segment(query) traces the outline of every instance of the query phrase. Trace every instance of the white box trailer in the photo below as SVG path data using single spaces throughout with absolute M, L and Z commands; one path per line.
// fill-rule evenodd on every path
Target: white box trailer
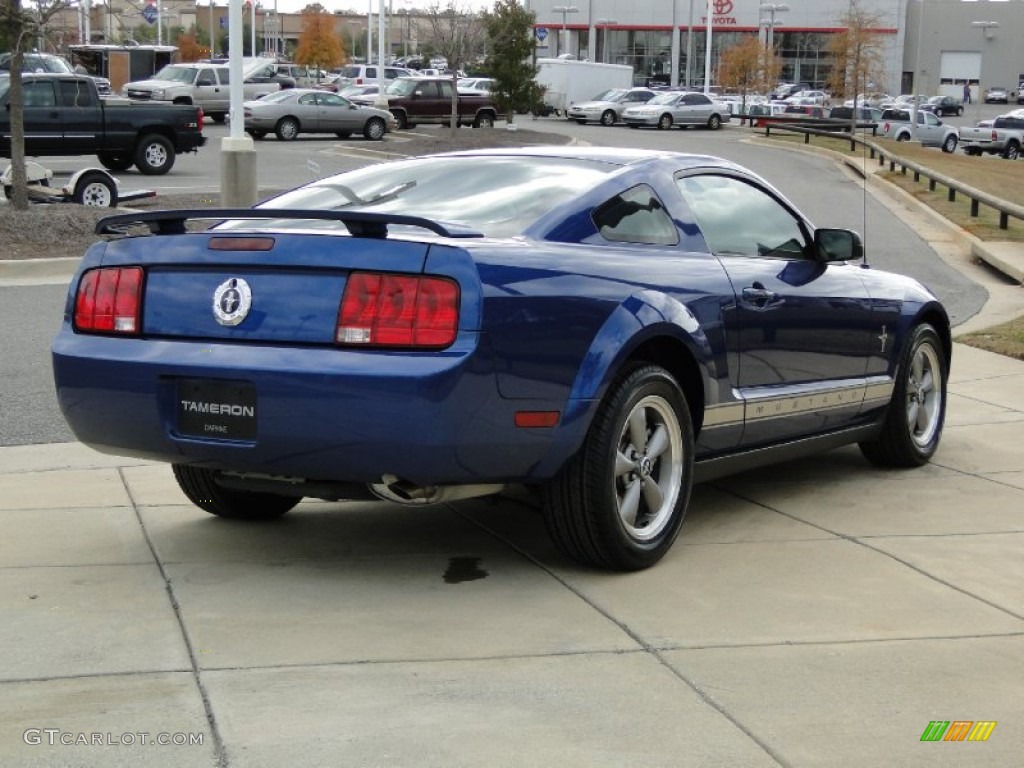
M 536 63 L 538 68 L 536 82 L 545 89 L 543 100 L 547 112 L 564 116 L 572 104 L 589 101 L 602 92 L 612 88 L 633 88 L 633 68 L 629 66 L 557 58 L 539 58 Z

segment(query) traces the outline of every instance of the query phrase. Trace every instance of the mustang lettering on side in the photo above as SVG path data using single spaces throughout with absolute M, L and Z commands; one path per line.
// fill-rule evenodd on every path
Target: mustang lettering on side
M 913 279 L 869 267 L 859 235 L 851 230 L 816 227 L 768 182 L 738 165 L 709 156 L 615 148 L 533 147 L 455 153 L 380 163 L 312 182 L 249 209 L 129 212 L 100 221 L 98 232 L 122 236 L 91 246 L 70 284 L 62 326 L 52 346 L 58 403 L 77 438 L 103 452 L 166 462 L 189 500 L 208 513 L 241 521 L 281 517 L 306 497 L 423 505 L 495 494 L 516 483 L 538 489 L 547 531 L 565 556 L 601 569 L 634 570 L 651 566 L 668 552 L 681 529 L 694 483 L 855 443 L 869 462 L 882 467 L 917 467 L 932 460 L 944 426 L 951 348 L 949 318 L 938 298 Z M 214 222 L 208 229 L 187 225 L 197 217 Z

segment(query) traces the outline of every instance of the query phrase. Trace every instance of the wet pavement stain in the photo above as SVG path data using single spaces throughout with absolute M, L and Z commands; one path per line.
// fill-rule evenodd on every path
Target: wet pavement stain
M 454 557 L 449 560 L 448 567 L 443 576 L 445 583 L 454 584 L 486 578 L 490 574 L 479 566 L 483 558 L 475 557 Z

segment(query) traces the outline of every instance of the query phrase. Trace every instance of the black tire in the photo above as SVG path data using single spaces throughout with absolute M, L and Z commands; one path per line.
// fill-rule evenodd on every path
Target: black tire
M 279 120 L 275 127 L 275 134 L 280 141 L 292 141 L 297 137 L 300 131 L 299 121 L 291 117 L 284 117 Z
M 718 114 L 713 114 L 709 117 L 707 125 L 710 130 L 716 130 L 720 129 L 722 124 L 721 118 Z
M 375 117 L 368 119 L 364 126 L 363 133 L 365 139 L 375 141 L 382 141 L 386 132 L 386 124 L 383 118 Z
M 585 119 L 576 119 L 576 122 L 580 125 L 585 125 L 587 124 L 587 120 Z
M 962 108 L 958 108 L 956 111 L 956 115 L 960 117 L 963 113 L 963 109 Z
M 403 130 L 408 128 L 409 126 L 406 114 L 404 111 L 399 110 L 399 111 L 392 112 L 396 120 L 396 124 L 398 129 Z
M 141 139 L 137 145 L 134 155 L 134 162 L 141 174 L 148 175 L 164 175 L 173 167 L 175 159 L 174 149 L 170 141 L 164 136 L 157 134 L 149 134 Z
M 922 323 L 912 330 L 898 367 L 895 386 L 882 431 L 876 440 L 860 443 L 861 452 L 870 461 L 878 466 L 903 468 L 920 466 L 928 462 L 936 451 L 940 441 L 944 422 L 948 373 L 947 357 L 938 334 L 930 324 Z
M 958 140 L 956 135 L 949 135 L 944 141 L 942 147 L 942 151 L 946 153 L 953 153 L 956 151 Z
M 965 155 L 974 157 L 977 156 L 981 156 L 982 152 L 978 149 L 970 147 L 966 147 L 964 150 Z
M 907 133 L 902 133 L 897 135 L 896 140 L 898 142 L 905 142 L 910 140 L 910 135 Z
M 118 197 L 117 187 L 109 175 L 98 171 L 83 173 L 76 183 L 72 196 L 72 201 L 76 204 L 95 207 L 117 207 Z
M 339 139 L 346 139 L 351 138 L 352 132 L 347 130 L 340 131 L 336 131 L 335 134 Z M 365 132 L 365 125 L 364 130 Z
M 655 365 L 636 365 L 620 373 L 601 404 L 580 451 L 544 489 L 545 520 L 549 534 L 562 552 L 581 563 L 616 570 L 637 570 L 653 565 L 668 551 L 680 530 L 689 500 L 693 479 L 693 428 L 685 396 L 671 374 Z
M 215 123 L 222 124 L 226 121 L 227 116 L 226 113 L 210 113 L 210 117 Z
M 266 135 L 266 131 L 260 130 L 248 130 L 247 133 L 255 140 L 262 140 Z
M 194 505 L 207 512 L 225 518 L 237 520 L 262 521 L 274 519 L 283 515 L 299 503 L 301 498 L 261 492 L 241 491 L 224 488 L 217 483 L 215 472 L 208 469 L 178 464 L 172 465 L 174 476 L 180 488 Z
M 668 130 L 672 128 L 673 124 L 673 119 L 671 115 L 665 112 L 659 119 L 656 127 L 660 130 Z
M 476 116 L 473 123 L 473 128 L 487 128 L 489 129 L 494 127 L 495 118 L 493 114 L 489 113 L 481 113 Z
M 1004 149 L 1001 155 L 1004 159 L 1017 160 L 1020 156 L 1020 145 L 1011 141 Z
M 603 112 L 600 119 L 600 124 L 604 126 L 614 126 L 617 121 L 617 117 L 615 111 L 610 109 Z
M 639 124 L 629 124 L 628 127 L 632 129 L 639 129 Z
M 122 172 L 127 170 L 134 164 L 134 160 L 130 154 L 125 154 L 110 152 L 101 152 L 96 155 L 100 163 L 106 169 L 117 172 Z

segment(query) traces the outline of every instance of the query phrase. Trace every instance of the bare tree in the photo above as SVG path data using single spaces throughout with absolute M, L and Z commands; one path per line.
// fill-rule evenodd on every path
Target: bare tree
M 437 54 L 446 59 L 452 72 L 452 95 L 450 128 L 453 136 L 458 126 L 458 93 L 457 88 L 458 72 L 482 46 L 485 36 L 485 28 L 473 11 L 469 4 L 460 4 L 454 0 L 450 0 L 443 8 L 435 2 L 426 9 L 425 13 L 430 32 L 432 45 Z
M 858 107 L 865 106 L 857 102 L 858 95 L 884 81 L 886 76 L 885 59 L 886 38 L 880 33 L 886 20 L 881 16 L 861 8 L 858 0 L 850 0 L 847 12 L 838 20 L 841 31 L 832 38 L 829 47 L 836 59 L 828 83 L 831 93 L 848 95 L 854 99 L 854 109 L 851 118 L 851 126 L 857 123 Z
M 746 102 L 748 94 L 766 92 L 777 82 L 782 65 L 780 58 L 754 35 L 749 35 L 722 52 L 718 67 L 717 82 L 727 89 L 737 91 L 741 96 L 741 113 L 746 114 Z
M 37 0 L 34 8 L 30 10 L 23 8 L 21 0 L 0 0 L 0 23 L 6 30 L 11 49 L 11 56 L 8 95 L 8 102 L 11 136 L 10 157 L 12 169 L 12 187 L 11 204 L 15 209 L 24 210 L 28 208 L 28 198 L 25 159 L 24 104 L 21 72 L 25 52 L 32 38 L 43 38 L 46 24 L 57 14 L 71 6 L 71 0 Z

